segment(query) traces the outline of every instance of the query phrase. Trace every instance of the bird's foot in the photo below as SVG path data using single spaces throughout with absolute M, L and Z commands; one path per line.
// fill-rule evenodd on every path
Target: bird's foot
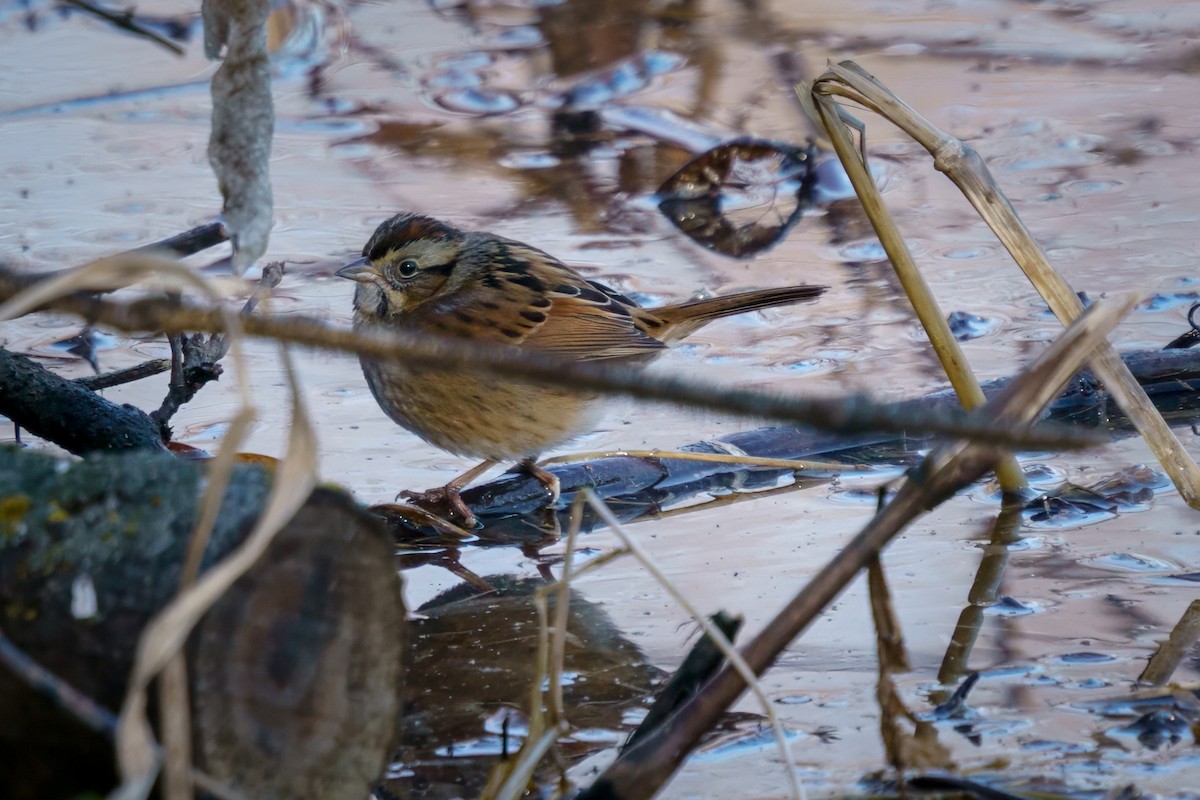
M 427 545 L 439 541 L 452 544 L 474 539 L 474 534 L 451 521 L 443 516 L 413 504 L 388 503 L 371 506 L 368 510 L 382 518 L 389 526 L 399 542 Z M 414 528 L 422 532 L 419 536 L 413 537 L 409 531 Z M 427 535 L 427 531 L 432 531 L 432 536 Z
M 420 492 L 403 491 L 398 494 L 398 498 L 402 498 L 409 504 L 417 508 L 455 522 L 468 531 L 479 526 L 477 518 L 461 498 L 461 486 L 448 485 Z
M 529 459 L 520 463 L 519 468 L 535 479 L 545 487 L 550 495 L 549 505 L 552 506 L 557 503 L 561 495 L 561 485 L 557 476 L 536 464 L 533 460 Z
M 461 490 L 476 478 L 494 465 L 495 461 L 484 461 L 442 486 L 422 492 L 402 491 L 397 495 L 416 507 L 434 514 L 438 514 L 450 520 L 459 522 L 464 529 L 471 530 L 479 526 L 479 521 L 461 497 Z

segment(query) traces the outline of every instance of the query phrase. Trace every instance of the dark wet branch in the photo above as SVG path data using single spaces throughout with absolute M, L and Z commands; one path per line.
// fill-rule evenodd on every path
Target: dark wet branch
M 674 459 L 667 456 L 652 458 L 615 456 L 546 467 L 560 480 L 562 507 L 568 506 L 575 492 L 588 487 L 602 497 L 622 497 L 621 517 L 628 520 L 701 492 L 732 488 L 735 483 L 748 490 L 770 487 L 789 471 L 784 469 Z M 710 441 L 688 444 L 679 449 L 692 452 L 737 453 L 762 458 L 802 460 L 834 458 L 852 463 L 861 461 L 862 448 L 881 446 L 890 450 L 906 441 L 891 434 L 849 436 L 804 428 L 774 426 L 739 432 Z M 1194 419 L 1200 399 L 1200 352 L 1178 351 L 1131 351 L 1121 357 L 1161 412 L 1177 420 Z M 486 528 L 477 532 L 486 542 L 494 535 L 502 542 L 510 525 L 500 518 L 532 512 L 544 503 L 546 495 L 541 482 L 521 473 L 507 473 L 490 482 L 466 490 L 462 497 L 476 517 L 484 518 Z M 1049 407 L 1049 420 L 1125 431 L 1130 425 L 1102 384 L 1089 369 L 1077 375 Z M 959 402 L 952 391 L 944 390 L 900 404 L 912 408 L 956 408 Z M 1012 382 L 1011 376 L 983 384 L 985 397 L 993 398 Z M 419 525 L 404 530 L 410 537 Z
M 157 251 L 166 250 L 180 257 L 190 256 L 229 240 L 229 233 L 224 224 L 218 221 L 214 221 L 196 227 L 187 231 L 135 249 L 133 252 Z
M 87 0 L 60 0 L 65 4 L 91 14 L 109 23 L 115 27 L 135 35 L 146 38 L 180 56 L 184 55 L 184 49 L 177 44 L 156 31 L 142 25 L 136 18 L 132 9 L 116 11 L 99 6 Z
M 219 378 L 224 373 L 220 361 L 227 349 L 223 334 L 196 334 L 172 336 L 172 380 L 167 393 L 159 408 L 148 415 L 159 427 L 164 441 L 169 441 L 171 437 L 170 420 L 179 409 L 193 398 L 204 385 Z
M 92 391 L 97 391 L 133 382 L 168 371 L 171 363 L 168 359 L 151 359 L 140 364 L 130 367 L 103 374 L 75 379 L 76 383 Z
M 210 222 L 155 242 L 135 248 L 118 255 L 160 252 L 165 251 L 181 258 L 196 254 L 229 240 L 229 232 L 221 222 Z M 75 272 L 80 267 L 71 267 L 63 269 L 51 270 L 21 277 L 27 283 L 50 280 Z M 98 295 L 106 293 L 110 290 L 97 290 L 91 294 Z
M 726 658 L 716 644 L 707 634 L 703 634 L 664 687 L 658 692 L 648 713 L 626 742 L 622 749 L 628 748 L 666 723 L 672 713 L 690 697 L 725 664 Z M 741 616 L 733 616 L 721 611 L 710 616 L 711 623 L 732 643 L 744 621 Z
M 146 448 L 163 449 L 158 426 L 142 411 L 132 406 L 112 403 L 79 383 L 59 376 L 26 357 L 0 349 L 0 413 L 21 427 L 76 454 L 98 451 Z
M 959 793 L 980 800 L 1030 800 L 1027 796 L 1007 792 L 970 779 L 952 775 L 920 775 L 907 780 L 907 788 L 920 792 L 940 793 L 949 792 Z

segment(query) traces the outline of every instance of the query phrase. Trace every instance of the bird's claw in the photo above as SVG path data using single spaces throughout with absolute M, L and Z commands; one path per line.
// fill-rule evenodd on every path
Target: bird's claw
M 405 490 L 396 495 L 416 507 L 459 523 L 461 527 L 469 531 L 479 526 L 478 519 L 462 499 L 458 487 L 444 486 L 420 492 Z

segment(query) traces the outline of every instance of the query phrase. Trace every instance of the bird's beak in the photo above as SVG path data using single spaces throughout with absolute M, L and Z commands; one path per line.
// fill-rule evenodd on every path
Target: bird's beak
M 360 283 L 373 281 L 374 276 L 374 272 L 370 266 L 368 258 L 362 257 L 345 265 L 335 273 L 339 277 L 349 279 Z

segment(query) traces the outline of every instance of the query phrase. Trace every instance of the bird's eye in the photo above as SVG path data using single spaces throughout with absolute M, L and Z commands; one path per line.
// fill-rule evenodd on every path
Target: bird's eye
M 397 272 L 402 278 L 410 278 L 416 275 L 419 270 L 419 266 L 417 262 L 411 259 L 407 259 L 398 263 Z

